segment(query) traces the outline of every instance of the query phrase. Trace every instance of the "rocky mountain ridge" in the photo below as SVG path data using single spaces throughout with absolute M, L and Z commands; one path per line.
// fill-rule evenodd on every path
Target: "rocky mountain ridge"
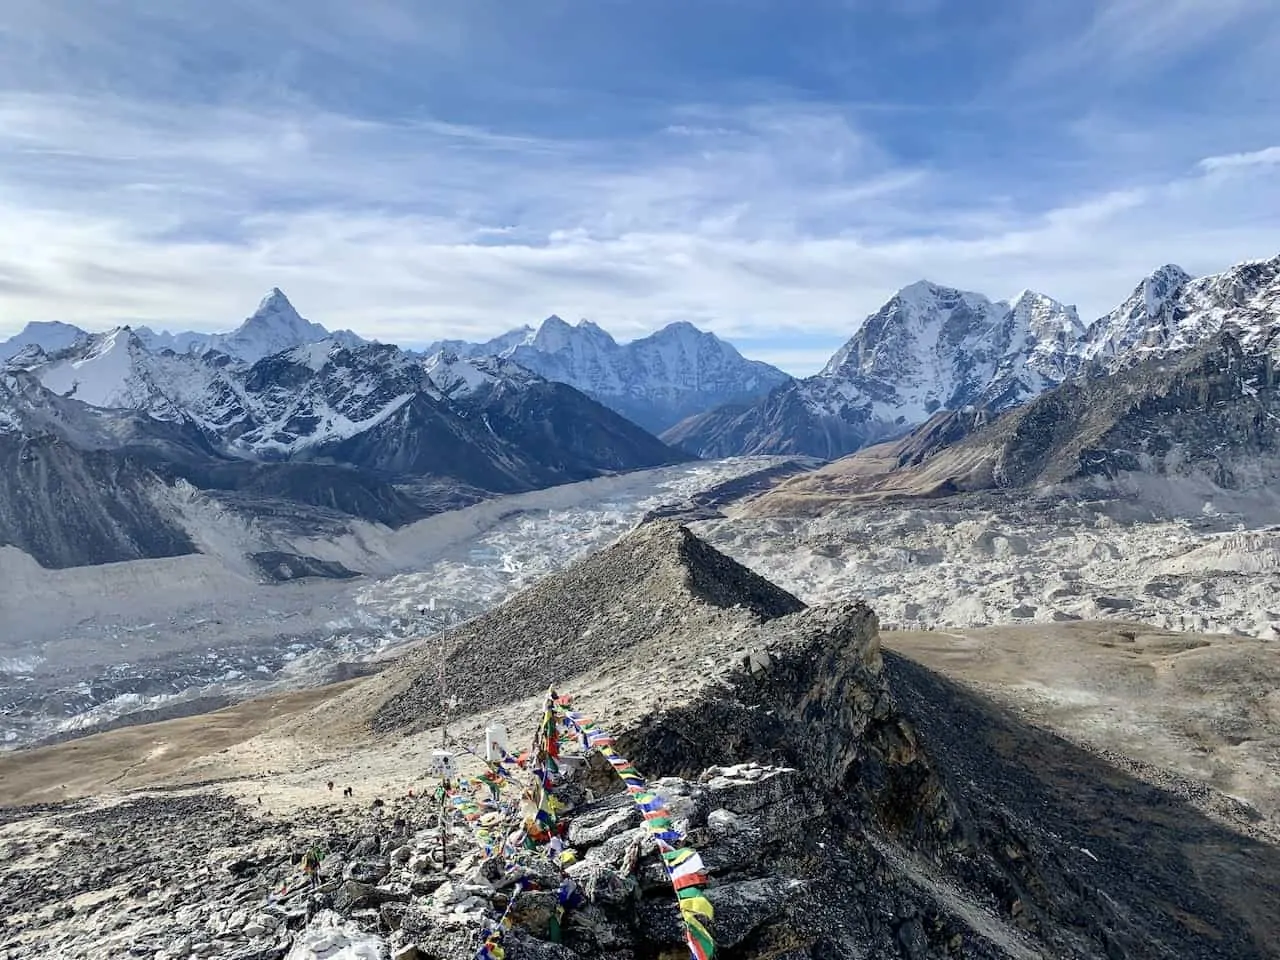
M 791 378 L 768 364 L 743 358 L 731 344 L 686 322 L 673 323 L 645 337 L 621 345 L 599 326 L 586 320 L 572 326 L 553 314 L 536 328 L 526 325 L 484 342 L 442 339 L 415 353 L 426 359 L 440 352 L 466 361 L 494 356 L 513 361 L 550 380 L 567 383 L 655 434 L 689 415 L 726 403 L 755 398 Z M 304 319 L 277 287 L 264 298 L 255 312 L 231 333 L 158 332 L 144 326 L 128 332 L 142 349 L 154 354 L 203 357 L 221 355 L 249 365 L 274 354 L 327 341 L 353 350 L 369 342 L 349 331 L 329 332 L 323 325 Z M 65 323 L 32 323 L 10 340 L 0 342 L 0 363 L 32 346 L 53 355 L 95 335 Z
M 347 347 L 355 347 L 369 342 L 348 330 L 329 331 L 323 325 L 303 319 L 280 288 L 273 288 L 262 300 L 257 309 L 234 330 L 228 333 L 205 334 L 187 331 L 183 332 L 154 331 L 147 327 L 138 328 L 135 335 L 147 349 L 156 352 L 170 350 L 179 354 L 193 354 L 199 356 L 216 353 L 228 356 L 238 361 L 251 364 L 270 355 L 319 341 L 330 340 Z
M 482 789 L 485 766 L 458 748 L 462 784 L 444 807 L 431 797 L 438 780 L 422 772 L 440 737 L 407 712 L 376 737 L 358 729 L 421 676 L 438 683 L 437 664 L 419 653 L 275 728 L 258 748 L 275 751 L 276 773 L 235 774 L 235 748 L 123 798 L 37 805 L 4 814 L 1 949 L 82 959 L 125 949 L 166 960 L 213 955 L 245 960 L 319 960 L 338 956 L 432 960 L 472 956 L 495 929 L 512 960 L 627 960 L 687 956 L 677 899 L 643 811 L 615 773 L 619 766 L 670 814 L 661 826 L 698 854 L 717 957 L 723 960 L 856 960 L 864 957 L 1107 960 L 1210 956 L 1239 960 L 1267 958 L 1280 930 L 1270 905 L 1280 873 L 1276 840 L 1245 806 L 1203 785 L 1165 775 L 1154 782 L 1019 720 L 983 697 L 882 649 L 875 614 L 861 602 L 800 609 L 785 594 L 672 524 L 646 524 L 606 554 L 584 559 L 562 581 L 533 588 L 562 609 L 578 607 L 578 623 L 612 623 L 637 640 L 598 664 L 580 658 L 596 638 L 561 629 L 553 613 L 530 623 L 538 656 L 565 660 L 556 688 L 595 721 L 587 746 L 606 744 L 622 764 L 561 740 L 562 764 L 541 782 L 558 798 L 558 854 L 496 842 L 484 812 L 492 809 L 505 829 L 531 817 L 521 800 L 530 772 L 511 765 L 514 784 Z M 471 632 L 467 643 L 489 647 L 486 675 L 445 672 L 479 696 L 450 725 L 462 744 L 500 717 L 519 740 L 544 717 L 543 699 L 488 685 L 495 672 L 521 670 L 519 636 Z M 315 846 L 322 856 L 312 883 L 300 857 Z M 577 589 L 616 581 L 615 595 L 596 598 Z M 639 607 L 619 606 L 617 589 L 638 591 Z M 325 789 L 325 778 L 354 787 L 350 797 Z M 316 756 L 343 736 L 345 754 Z
M 494 494 L 511 493 L 687 459 L 629 421 L 568 386 L 545 380 L 508 361 L 433 358 L 425 362 L 392 346 L 320 340 L 245 364 L 220 353 L 153 353 L 129 328 L 89 336 L 52 355 L 32 346 L 6 363 L 0 394 L 0 440 L 11 454 L 2 483 L 13 493 L 0 516 L 0 544 L 10 543 L 55 566 L 156 556 L 145 528 L 174 532 L 166 543 L 190 546 L 179 517 L 160 518 L 143 504 L 174 500 L 164 490 L 182 482 L 202 491 L 236 492 L 238 507 L 271 511 L 281 498 L 288 512 L 332 511 L 327 520 L 351 517 L 394 525 Z M 76 502 L 88 511 L 75 524 L 55 506 L 65 489 L 76 489 Z M 76 551 L 77 540 L 98 545 Z
M 1254 340 L 1248 350 L 1232 332 L 1223 331 L 1172 359 L 1155 352 L 1112 373 L 1073 379 L 1002 415 L 983 409 L 941 412 L 900 440 L 866 448 L 809 475 L 786 481 L 752 505 L 757 512 L 810 512 L 862 501 L 901 497 L 934 497 L 989 490 L 1067 492 L 1073 497 L 1130 499 L 1145 509 L 1176 516 L 1199 512 L 1208 503 L 1250 505 L 1268 512 L 1280 507 L 1273 493 L 1280 476 L 1280 388 L 1277 377 L 1279 329 L 1267 341 Z
M 441 349 L 472 357 L 495 355 L 509 359 L 551 380 L 568 383 L 656 434 L 694 413 L 759 396 L 792 378 L 768 364 L 743 358 L 731 344 L 686 322 L 674 322 L 645 337 L 621 344 L 597 324 L 585 319 L 573 326 L 554 314 L 535 328 L 526 325 L 483 343 L 441 341 L 426 352 Z
M 980 295 L 922 282 L 906 287 L 868 319 L 819 374 L 778 388 L 754 404 L 731 405 L 692 417 L 663 433 L 663 439 L 703 456 L 724 456 L 758 452 L 801 454 L 833 459 L 873 443 L 903 435 L 938 412 L 982 408 L 998 414 L 1072 378 L 1118 370 L 1152 356 L 1174 356 L 1205 342 L 1222 330 L 1230 330 L 1248 350 L 1274 343 L 1274 332 L 1280 325 L 1280 257 L 1238 265 L 1220 274 L 1194 280 L 1178 267 L 1165 266 L 1143 281 L 1120 307 L 1085 328 L 1074 310 L 1042 295 L 1024 292 L 1010 302 L 993 302 Z
M 1280 327 L 1280 255 L 1271 259 L 1245 262 L 1219 274 L 1194 278 L 1175 265 L 1164 266 L 1142 281 L 1123 304 L 1091 324 L 1077 351 L 1083 360 L 1099 362 L 1107 370 L 1121 369 L 1154 357 L 1176 355 L 1192 349 L 1226 331 L 1236 338 L 1246 351 L 1276 350 L 1276 332 Z

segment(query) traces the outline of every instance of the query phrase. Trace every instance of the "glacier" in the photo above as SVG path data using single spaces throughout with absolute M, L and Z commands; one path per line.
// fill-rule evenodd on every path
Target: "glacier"
M 345 538 L 295 543 L 302 553 L 344 563 L 365 575 L 348 581 L 312 580 L 269 584 L 243 561 L 245 530 L 215 512 L 190 517 L 205 552 L 197 555 L 46 571 L 14 548 L 0 546 L 0 619 L 7 627 L 0 644 L 0 739 L 7 748 L 81 731 L 142 710 L 182 710 L 342 678 L 418 639 L 479 614 L 536 580 L 626 533 L 649 511 L 682 502 L 721 483 L 777 466 L 777 458 L 742 458 L 640 471 L 494 499 L 395 529 L 359 522 Z

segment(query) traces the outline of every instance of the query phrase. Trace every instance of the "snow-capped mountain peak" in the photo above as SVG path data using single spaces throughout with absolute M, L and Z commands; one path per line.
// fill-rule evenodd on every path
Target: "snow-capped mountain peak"
M 573 350 L 575 345 L 583 343 L 585 338 L 577 335 L 578 331 L 570 324 L 558 316 L 553 314 L 542 321 L 533 337 L 529 340 L 528 345 L 536 350 L 548 353 L 558 353 L 568 350 Z
M 867 318 L 857 332 L 828 362 L 818 376 L 830 378 L 869 377 L 891 385 L 901 371 L 922 386 L 931 380 L 939 385 L 947 378 L 939 366 L 949 363 L 948 357 L 966 344 L 977 345 L 1008 312 L 1008 306 L 994 304 L 985 296 L 921 280 L 902 288 L 893 295 L 878 312 Z M 904 363 L 913 368 L 914 372 L 907 375 Z
M 1008 407 L 1062 381 L 1074 369 L 1071 348 L 1082 327 L 1075 310 L 1041 294 L 1025 290 L 1011 302 L 993 301 L 981 294 L 922 280 L 900 289 L 869 317 L 817 375 L 779 388 L 746 410 L 726 408 L 689 421 L 663 435 L 704 456 L 729 455 L 749 450 L 837 457 L 870 443 L 906 432 L 939 410 L 976 406 Z
M 745 359 L 728 343 L 687 321 L 674 321 L 645 337 L 621 344 L 604 328 L 588 318 L 572 324 L 553 313 L 535 328 L 525 325 L 481 343 L 445 339 L 432 344 L 420 355 L 430 358 L 443 351 L 458 358 L 503 357 L 547 379 L 569 384 L 650 430 L 658 431 L 693 413 L 700 413 L 725 402 L 739 402 L 759 396 L 791 378 L 768 364 Z
M 1068 367 L 1063 365 L 1067 356 L 1072 355 L 1076 344 L 1084 334 L 1085 328 L 1074 305 L 1067 305 L 1037 292 L 1024 289 L 1008 303 L 1014 318 L 1015 328 L 1034 340 L 1031 354 L 1059 366 L 1060 380 L 1068 374 Z M 1051 355 L 1058 358 L 1050 360 Z
M 1121 305 L 1090 325 L 1078 350 L 1083 358 L 1100 362 L 1108 369 L 1119 369 L 1153 355 L 1184 351 L 1206 341 L 1224 328 L 1231 327 L 1245 346 L 1264 346 L 1276 339 L 1280 324 L 1280 256 L 1238 264 L 1221 273 L 1193 279 L 1182 268 L 1168 264 L 1144 279 Z
M 701 330 L 689 321 L 680 320 L 670 322 L 651 335 L 658 338 L 665 335 L 673 336 L 694 337 L 715 337 Z
M 293 323 L 304 322 L 284 293 L 280 288 L 274 286 L 265 297 L 260 301 L 257 309 L 250 319 L 273 315 L 286 317 Z
M 621 345 L 607 331 L 589 319 L 572 325 L 553 314 L 530 336 L 515 340 L 501 355 L 547 379 L 569 384 L 656 433 L 686 416 L 722 404 L 756 396 L 790 379 L 784 373 L 766 364 L 746 360 L 728 344 L 688 323 L 672 323 L 652 335 Z
M 304 344 L 324 339 L 328 336 L 327 329 L 303 319 L 279 287 L 274 289 L 261 301 L 256 311 L 230 334 L 211 338 L 210 348 L 229 353 L 237 358 L 251 363 L 270 355 Z
M 1182 286 L 1192 279 L 1191 275 L 1177 265 L 1168 264 L 1161 267 L 1143 281 L 1140 287 L 1145 309 L 1149 316 L 1160 312 L 1166 303 L 1175 296 Z
M 31 321 L 17 334 L 7 340 L 0 341 L 0 364 L 15 356 L 28 347 L 37 347 L 50 354 L 69 348 L 89 334 L 77 326 L 56 321 Z
M 195 352 L 202 354 L 215 351 L 227 354 L 237 360 L 251 365 L 261 359 L 300 346 L 328 339 L 350 348 L 367 342 L 349 331 L 338 331 L 331 333 L 322 325 L 308 321 L 300 315 L 280 288 L 273 288 L 261 301 L 256 311 L 233 332 L 209 336 L 203 343 L 195 346 Z

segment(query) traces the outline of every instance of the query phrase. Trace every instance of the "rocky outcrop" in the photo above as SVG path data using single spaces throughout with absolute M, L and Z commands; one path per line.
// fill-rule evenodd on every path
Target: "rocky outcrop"
M 614 603 L 640 599 L 609 579 L 667 595 L 682 615 L 666 630 L 690 641 L 707 664 L 695 689 L 674 697 L 654 686 L 640 709 L 612 729 L 616 751 L 630 759 L 665 803 L 674 829 L 702 856 L 720 960 L 830 960 L 1054 957 L 1093 960 L 1268 957 L 1280 932 L 1272 906 L 1280 872 L 1280 851 L 1249 831 L 1205 818 L 1175 789 L 1136 782 L 1118 767 L 1008 716 L 980 697 L 881 650 L 876 616 L 861 602 L 806 608 L 671 524 L 648 524 L 559 587 L 585 590 L 581 607 L 606 611 L 626 634 L 613 651 L 643 677 L 653 643 L 650 609 L 624 610 Z M 512 922 L 504 944 L 511 960 L 674 960 L 687 955 L 676 897 L 639 811 L 608 762 L 594 756 L 554 777 L 568 855 L 553 862 L 537 847 L 488 858 L 460 820 L 442 834 L 437 803 L 419 793 L 355 805 L 330 802 L 284 820 L 206 793 L 21 811 L 0 832 L 7 867 L 0 897 L 7 920 L 0 949 L 75 959 L 120 952 L 166 960 L 198 956 L 315 960 L 332 956 L 442 960 L 475 956 L 483 935 L 504 915 Z M 307 883 L 298 861 L 314 845 L 323 853 L 315 884 Z M 558 918 L 558 891 L 568 877 L 579 895 Z M 522 692 L 518 684 L 491 692 L 486 710 Z M 561 604 L 549 616 L 580 616 L 545 592 L 538 599 Z M 741 615 L 713 621 L 699 606 Z M 531 612 L 509 603 L 507 620 Z
M 548 686 L 606 665 L 638 661 L 660 644 L 666 649 L 687 645 L 692 652 L 706 645 L 707 638 L 733 636 L 739 628 L 800 610 L 804 605 L 790 594 L 710 547 L 683 527 L 670 521 L 647 524 L 616 544 L 531 587 L 494 610 L 459 627 L 413 652 L 385 674 L 387 680 L 403 679 L 408 686 L 381 706 L 373 720 L 374 729 L 414 731 L 432 727 L 441 717 L 437 668 L 440 650 L 448 651 L 445 666 L 459 715 L 545 691 Z

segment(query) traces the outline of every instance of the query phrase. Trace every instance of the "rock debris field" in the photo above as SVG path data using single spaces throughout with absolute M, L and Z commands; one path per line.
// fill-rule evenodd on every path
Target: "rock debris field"
M 728 519 L 702 521 L 692 527 L 715 546 L 810 603 L 862 596 L 874 605 L 886 627 L 936 628 L 1102 619 L 1137 621 L 1169 629 L 1280 639 L 1280 526 L 1247 526 L 1243 519 L 1210 516 L 1175 520 L 1118 520 L 1085 504 L 985 497 L 934 505 L 922 500 L 907 506 L 871 505 L 814 518 L 752 516 L 749 504 Z

